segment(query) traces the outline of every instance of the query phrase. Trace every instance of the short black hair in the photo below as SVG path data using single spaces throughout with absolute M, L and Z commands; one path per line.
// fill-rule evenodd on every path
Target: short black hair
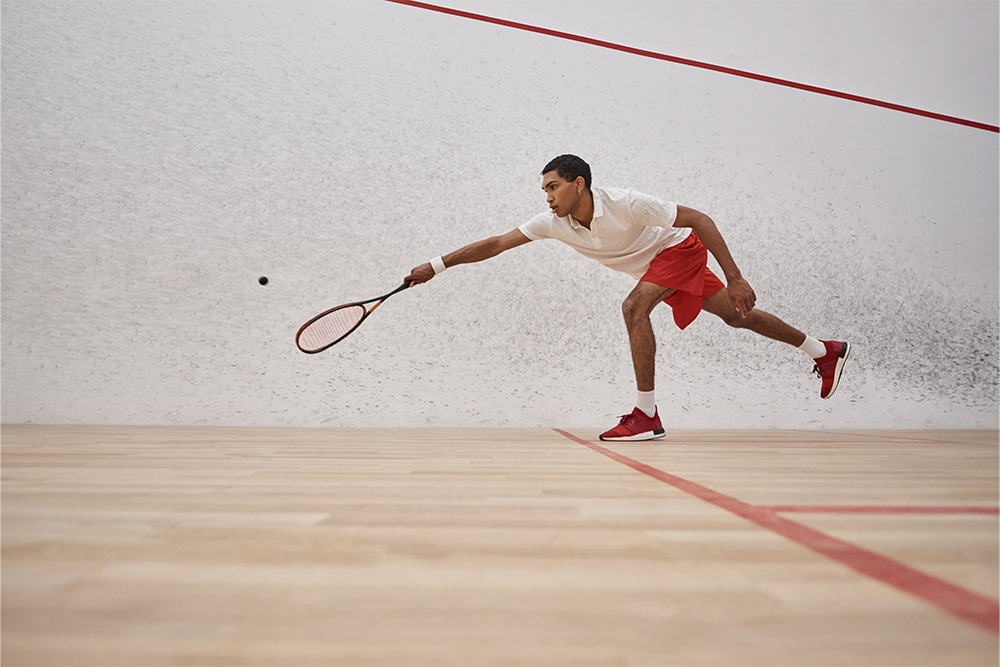
M 543 169 L 541 173 L 543 174 L 556 170 L 559 176 L 568 182 L 573 182 L 579 177 L 583 176 L 586 188 L 590 191 L 592 179 L 590 166 L 583 160 L 576 155 L 565 154 L 552 159 Z

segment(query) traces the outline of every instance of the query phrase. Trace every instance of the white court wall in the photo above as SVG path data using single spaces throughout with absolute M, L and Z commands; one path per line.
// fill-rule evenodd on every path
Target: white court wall
M 571 151 L 590 161 L 597 184 L 632 187 L 703 210 L 715 218 L 762 307 L 820 338 L 850 339 L 855 348 L 839 393 L 825 402 L 801 352 L 726 327 L 705 314 L 685 332 L 676 331 L 665 306 L 653 313 L 659 340 L 658 396 L 662 415 L 673 427 L 814 428 L 998 427 L 998 135 L 989 132 L 384 2 L 10 2 L 2 8 L 2 420 L 8 423 L 64 423 L 423 427 L 608 427 L 633 405 L 634 385 L 620 305 L 632 282 L 550 241 L 532 243 L 483 264 L 460 267 L 392 299 L 348 342 L 317 356 L 298 353 L 292 336 L 305 318 L 343 301 L 374 296 L 397 286 L 412 266 L 481 238 L 508 231 L 545 208 L 538 171 L 552 156 Z M 997 124 L 997 3 L 853 3 L 508 3 L 451 1 L 452 6 Z

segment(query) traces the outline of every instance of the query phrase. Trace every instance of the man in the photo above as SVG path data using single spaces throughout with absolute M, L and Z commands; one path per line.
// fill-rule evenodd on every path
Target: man
M 622 305 L 630 342 L 638 395 L 635 410 L 621 418 L 620 424 L 599 436 L 603 440 L 652 440 L 665 436 L 654 398 L 655 338 L 650 319 L 651 310 L 662 301 L 671 306 L 676 325 L 684 330 L 704 309 L 733 327 L 746 329 L 799 348 L 815 360 L 814 371 L 822 378 L 821 398 L 830 398 L 836 389 L 850 349 L 849 343 L 814 339 L 766 312 L 754 308 L 757 295 L 742 276 L 713 220 L 701 212 L 628 189 L 593 187 L 589 164 L 574 155 L 562 155 L 549 162 L 542 171 L 542 185 L 550 209 L 510 232 L 476 242 L 414 268 L 405 279 L 419 285 L 451 266 L 482 261 L 534 240 L 554 237 L 582 254 L 639 280 Z M 725 285 L 707 266 L 707 253 L 711 251 L 725 275 Z

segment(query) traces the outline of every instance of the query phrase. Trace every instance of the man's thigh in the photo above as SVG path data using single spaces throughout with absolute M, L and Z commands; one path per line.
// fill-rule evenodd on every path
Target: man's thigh
M 635 288 L 633 289 L 626 299 L 626 304 L 640 312 L 650 313 L 654 307 L 668 297 L 675 293 L 675 289 L 666 287 L 645 281 L 639 281 Z
M 723 288 L 711 296 L 703 300 L 702 308 L 705 311 L 715 315 L 727 321 L 740 317 L 731 298 L 729 297 L 727 288 Z

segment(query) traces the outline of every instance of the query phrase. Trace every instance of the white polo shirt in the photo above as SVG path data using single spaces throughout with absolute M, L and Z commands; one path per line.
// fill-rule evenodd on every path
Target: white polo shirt
M 677 215 L 677 205 L 630 189 L 592 187 L 594 206 L 594 216 L 589 230 L 578 223 L 570 216 L 558 217 L 551 212 L 541 213 L 519 227 L 520 231 L 531 240 L 551 238 L 562 241 L 578 252 L 599 262 L 612 269 L 626 273 L 638 280 L 646 273 L 653 258 L 664 249 L 679 244 L 689 236 L 691 228 L 673 228 Z

